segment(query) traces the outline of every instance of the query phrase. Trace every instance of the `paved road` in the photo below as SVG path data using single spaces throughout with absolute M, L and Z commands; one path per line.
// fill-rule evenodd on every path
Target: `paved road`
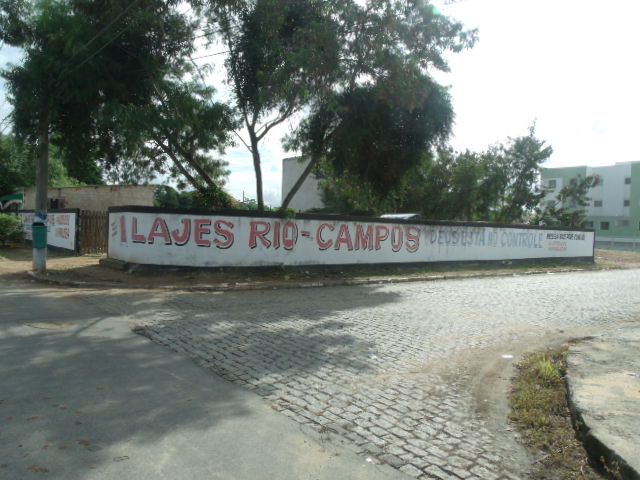
M 599 333 L 620 322 L 640 320 L 640 270 L 628 270 L 434 282 L 364 287 L 230 293 L 82 293 L 82 299 L 108 312 L 136 317 L 142 333 L 158 343 L 184 353 L 211 372 L 257 393 L 276 409 L 300 423 L 338 433 L 369 459 L 390 465 L 415 478 L 456 479 L 505 479 L 530 478 L 532 462 L 506 423 L 507 408 L 505 398 L 512 360 L 502 355 L 518 357 L 522 352 L 574 337 Z
M 61 480 L 151 479 L 155 480 L 246 479 L 332 480 L 342 478 L 400 480 L 405 476 L 388 466 L 368 462 L 345 445 L 279 414 L 253 393 L 209 374 L 182 356 L 166 350 L 131 332 L 130 318 L 96 306 L 84 293 L 33 286 L 28 283 L 0 282 L 0 478 L 10 480 L 41 478 Z M 121 297 L 123 310 L 135 309 L 140 299 L 125 295 Z M 156 298 L 147 296 L 145 302 L 153 302 Z
M 14 377 L 10 386 L 2 376 L 3 392 L 15 391 L 22 400 L 9 404 L 2 393 L 2 420 L 15 415 L 3 413 L 22 404 L 19 416 L 29 428 L 30 458 L 43 455 L 35 444 L 51 445 L 68 432 L 68 410 L 57 411 L 50 421 L 57 426 L 50 444 L 36 425 L 44 405 L 73 405 L 73 412 L 90 410 L 97 419 L 99 410 L 115 421 L 117 436 L 102 435 L 101 440 L 89 439 L 90 428 L 72 444 L 82 455 L 76 460 L 90 470 L 90 454 L 104 467 L 104 479 L 127 463 L 113 460 L 135 450 L 141 438 L 147 449 L 165 452 L 164 462 L 195 465 L 209 472 L 217 467 L 190 444 L 233 444 L 236 478 L 240 461 L 253 465 L 269 457 L 269 451 L 255 452 L 254 434 L 278 451 L 283 438 L 296 438 L 287 418 L 314 428 L 326 438 L 330 431 L 347 459 L 347 466 L 331 463 L 332 455 L 288 444 L 298 469 L 312 469 L 315 461 L 330 468 L 353 468 L 358 463 L 348 459 L 352 449 L 362 454 L 361 462 L 388 464 L 412 477 L 443 479 L 530 479 L 532 462 L 506 423 L 507 409 L 505 398 L 512 362 L 525 351 L 580 336 L 600 333 L 621 323 L 640 319 L 640 270 L 629 270 L 357 287 L 227 293 L 200 293 L 37 289 L 10 293 L 14 310 L 4 311 L 1 349 L 4 370 Z M 38 290 L 56 305 L 56 319 L 85 318 L 67 331 L 36 334 L 19 323 L 5 322 L 27 308 L 44 313 Z M 57 365 L 83 378 L 108 378 L 116 397 L 102 397 L 94 382 L 74 382 L 68 392 L 55 391 L 56 376 L 47 375 Z M 122 319 L 140 326 L 140 333 L 183 354 L 178 355 L 120 331 Z M 249 393 L 251 389 L 282 414 L 256 413 L 258 397 Z M 30 405 L 28 390 L 39 385 L 52 391 Z M 207 378 L 217 382 L 213 373 L 237 385 L 201 387 Z M 130 410 L 141 419 L 128 424 L 119 419 Z M 183 389 L 198 402 L 185 405 L 187 396 L 171 397 Z M 200 369 L 184 364 L 184 354 L 204 368 Z M 141 465 L 158 462 L 151 453 Z M 127 409 L 127 398 L 135 398 L 135 408 Z M 396 475 L 392 470 L 379 470 L 389 477 Z M 159 379 L 160 397 L 152 386 Z M 116 373 L 106 366 L 116 361 Z M 79 395 L 87 397 L 79 403 L 72 400 Z M 102 451 L 88 450 L 96 442 Z M 258 430 L 252 423 L 270 426 Z M 119 389 L 119 378 L 127 379 Z

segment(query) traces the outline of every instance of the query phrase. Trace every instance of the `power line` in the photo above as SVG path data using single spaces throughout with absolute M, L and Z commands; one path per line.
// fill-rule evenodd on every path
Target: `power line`
M 101 52 L 120 36 L 125 32 L 127 28 L 125 27 L 119 32 L 110 39 L 101 47 L 88 57 L 80 63 L 66 72 L 68 74 L 72 73 L 84 65 L 91 60 L 97 55 Z
M 72 55 L 71 60 L 77 55 L 84 49 L 86 48 L 110 28 L 138 3 L 141 0 L 134 0 L 125 8 L 114 18 L 83 45 Z
M 200 59 L 224 54 L 229 53 L 229 50 L 225 50 L 225 51 L 218 52 L 211 54 L 201 56 L 193 58 L 190 59 L 194 61 Z

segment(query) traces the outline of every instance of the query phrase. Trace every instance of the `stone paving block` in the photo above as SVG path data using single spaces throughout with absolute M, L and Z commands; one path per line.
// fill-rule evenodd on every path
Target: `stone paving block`
M 421 477 L 423 474 L 423 472 L 414 466 L 409 464 L 406 464 L 399 468 L 399 470 L 408 475 L 412 477 L 417 478 Z
M 484 467 L 480 466 L 473 466 L 469 471 L 473 474 L 485 480 L 497 480 L 500 475 L 491 471 Z
M 537 337 L 546 330 L 596 326 L 602 328 L 621 320 L 632 319 L 637 312 L 637 293 L 634 285 L 640 284 L 640 273 L 613 272 L 517 277 L 393 285 L 378 287 L 330 288 L 296 292 L 286 291 L 233 293 L 213 296 L 206 293 L 163 292 L 162 301 L 139 312 L 139 294 L 110 296 L 87 291 L 81 296 L 107 310 L 144 319 L 143 326 L 151 340 L 188 356 L 215 374 L 257 392 L 277 409 L 285 408 L 296 421 L 307 422 L 316 414 L 314 424 L 340 426 L 353 443 L 370 444 L 414 467 L 419 458 L 403 446 L 425 447 L 416 440 L 429 443 L 421 467 L 435 466 L 462 479 L 508 477 L 528 479 L 526 467 L 514 459 L 511 451 L 521 451 L 514 438 L 492 430 L 477 415 L 467 365 L 456 363 L 456 352 L 512 341 L 515 328 L 520 340 Z M 452 365 L 447 373 L 432 374 L 426 366 L 445 362 Z M 361 434 L 357 427 L 376 437 L 377 444 Z
M 405 463 L 400 457 L 390 454 L 386 453 L 388 454 L 383 454 L 379 456 L 379 459 L 383 462 L 392 466 L 395 468 L 399 468 L 406 464 Z
M 431 466 L 426 468 L 425 467 L 424 472 L 430 477 L 439 480 L 459 480 L 458 478 L 444 471 L 438 467 L 434 465 Z

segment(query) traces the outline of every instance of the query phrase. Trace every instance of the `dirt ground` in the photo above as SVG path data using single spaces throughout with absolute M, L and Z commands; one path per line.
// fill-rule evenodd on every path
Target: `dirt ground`
M 368 280 L 385 279 L 392 277 L 416 278 L 443 277 L 467 275 L 487 275 L 541 271 L 557 272 L 569 269 L 640 268 L 640 252 L 635 252 L 608 250 L 595 250 L 595 263 L 579 263 L 551 262 L 531 264 L 494 264 L 436 265 L 425 267 L 388 267 L 377 269 L 347 269 L 343 271 L 333 270 L 283 270 L 261 271 L 163 270 L 152 271 L 141 269 L 130 271 L 115 270 L 98 264 L 102 256 L 71 256 L 49 251 L 46 278 L 54 281 L 71 282 L 103 283 L 107 286 L 128 287 L 147 287 L 152 288 L 170 286 L 189 288 L 213 286 L 228 286 L 266 284 L 287 284 L 301 282 L 327 282 L 351 279 L 364 279 Z M 32 250 L 27 247 L 0 247 L 0 278 L 24 279 L 27 271 L 32 269 Z

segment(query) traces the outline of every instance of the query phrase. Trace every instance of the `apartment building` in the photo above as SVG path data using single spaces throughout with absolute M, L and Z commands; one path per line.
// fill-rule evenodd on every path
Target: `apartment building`
M 599 180 L 598 185 L 592 188 L 588 195 L 591 199 L 587 207 L 584 227 L 594 229 L 596 233 L 596 246 L 604 247 L 640 249 L 640 162 L 621 162 L 611 166 L 595 167 L 579 166 L 581 167 L 547 168 L 541 169 L 542 186 L 546 191 L 545 202 L 550 205 L 555 204 L 557 196 L 561 189 L 573 179 L 589 176 L 597 176 Z M 570 208 L 576 205 L 564 205 Z

